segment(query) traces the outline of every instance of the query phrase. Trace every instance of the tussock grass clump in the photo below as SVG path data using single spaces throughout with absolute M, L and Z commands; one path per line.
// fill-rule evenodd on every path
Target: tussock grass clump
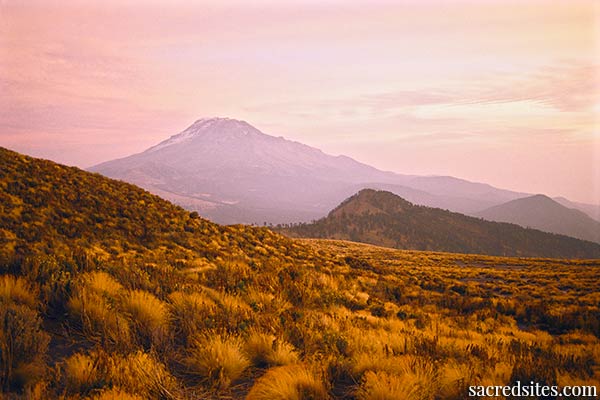
M 198 377 L 207 385 L 219 389 L 224 389 L 230 386 L 231 383 L 241 377 L 245 370 L 250 366 L 250 362 L 242 350 L 241 341 L 238 337 L 219 335 L 205 335 L 194 339 L 189 350 L 189 356 L 186 361 L 189 373 Z
M 278 339 L 273 335 L 257 331 L 253 331 L 245 342 L 244 349 L 245 352 L 254 365 L 259 367 L 287 365 L 296 363 L 300 360 L 298 354 L 293 345 L 280 339 Z
M 126 388 L 131 393 L 135 393 L 141 395 L 145 398 L 150 398 L 171 399 L 176 398 L 177 384 L 175 378 L 171 375 L 166 366 L 162 363 L 153 355 L 139 351 L 124 357 L 120 357 L 115 359 L 111 368 L 110 374 L 112 382 L 119 387 Z
M 147 346 L 163 344 L 168 336 L 169 330 L 169 312 L 167 304 L 160 300 L 150 293 L 142 290 L 133 290 L 128 293 L 123 302 L 124 311 L 129 314 L 138 334 L 143 339 L 143 344 Z
M 31 287 L 26 280 L 20 277 L 16 277 L 11 275 L 0 276 L 0 300 L 8 302 L 12 302 L 25 305 L 31 308 L 35 308 L 38 302 L 37 299 L 37 294 Z
M 95 396 L 90 399 L 92 400 L 144 400 L 143 397 L 137 395 L 131 394 L 119 388 L 113 387 L 113 388 L 106 390 Z
M 96 353 L 94 357 L 80 353 L 76 353 L 64 361 L 62 368 L 65 379 L 67 391 L 71 393 L 88 393 L 91 389 L 100 388 L 105 384 L 105 374 L 106 376 L 105 365 L 100 364 L 102 363 Z
M 71 318 L 75 325 L 87 339 L 97 343 L 102 342 L 112 346 L 123 348 L 129 346 L 132 340 L 129 324 L 127 320 L 106 298 L 91 290 L 84 287 L 78 290 L 69 300 L 67 304 L 67 309 Z
M 411 355 L 380 357 L 367 354 L 362 354 L 354 357 L 352 361 L 351 372 L 355 379 L 362 379 L 361 392 L 365 397 L 358 398 L 370 399 L 405 398 L 403 397 L 367 397 L 374 393 L 384 393 L 386 390 L 394 394 L 398 385 L 415 389 L 421 397 L 426 399 L 431 398 L 440 390 L 439 373 L 435 363 L 428 359 L 422 357 Z M 414 397 L 405 397 L 409 399 Z
M 246 397 L 247 400 L 292 400 L 325 399 L 329 398 L 325 384 L 314 373 L 304 366 L 300 365 L 289 365 L 272 368 L 265 375 L 258 379 Z
M 414 400 L 424 398 L 419 395 L 419 387 L 411 386 L 405 380 L 398 376 L 382 371 L 374 372 L 369 370 L 364 376 L 361 384 L 356 394 L 357 400 L 398 400 L 396 399 Z
M 118 282 L 109 274 L 105 272 L 101 271 L 95 271 L 93 272 L 87 273 L 82 276 L 82 280 L 85 284 L 88 287 L 99 294 L 107 296 L 112 298 L 116 298 L 121 291 L 123 290 L 123 286 Z
M 185 292 L 174 292 L 168 296 L 171 303 L 171 312 L 173 319 L 173 324 L 177 329 L 175 336 L 182 339 L 185 342 L 200 330 L 213 327 L 215 318 L 217 313 L 217 307 L 214 301 L 201 292 L 183 293 Z

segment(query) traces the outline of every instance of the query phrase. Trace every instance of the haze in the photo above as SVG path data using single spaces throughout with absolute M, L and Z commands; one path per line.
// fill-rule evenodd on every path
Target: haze
M 454 1 L 350 2 L 346 1 L 243 2 L 107 2 L 95 5 L 71 1 L 51 6 L 41 2 L 0 1 L 0 145 L 35 156 L 84 167 L 143 150 L 180 131 L 200 117 L 223 116 L 246 120 L 266 133 L 300 141 L 333 154 L 344 154 L 377 167 L 401 173 L 450 175 L 519 191 L 567 197 L 576 201 L 600 204 L 600 5 L 591 1 Z

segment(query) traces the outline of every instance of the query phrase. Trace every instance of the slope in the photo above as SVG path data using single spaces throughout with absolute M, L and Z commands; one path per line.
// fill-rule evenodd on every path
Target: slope
M 554 200 L 544 195 L 537 195 L 515 200 L 489 208 L 476 215 L 490 221 L 515 223 L 521 226 L 534 228 L 543 231 L 561 234 L 581 239 L 600 243 L 600 222 L 596 221 L 581 211 L 565 207 Z
M 564 236 L 546 233 L 531 229 L 527 229 L 511 224 L 491 222 L 439 209 L 417 206 L 389 192 L 366 189 L 344 201 L 325 218 L 310 224 L 300 224 L 283 230 L 287 233 L 295 236 L 306 237 L 344 239 L 397 248 L 486 254 L 495 255 L 596 258 L 600 257 L 600 245 Z
M 383 188 L 387 185 L 398 185 L 398 194 L 405 195 L 407 190 L 415 191 L 413 199 L 419 203 L 469 213 L 476 212 L 524 195 L 450 177 L 419 177 L 382 171 L 344 156 L 332 156 L 310 146 L 265 134 L 246 122 L 227 118 L 209 118 L 198 120 L 182 132 L 140 153 L 94 166 L 89 170 L 135 184 L 221 223 L 249 223 L 306 221 L 324 216 L 331 209 L 357 190 L 367 187 Z
M 135 186 L 43 160 L 34 159 L 0 148 L 0 397 L 10 399 L 232 399 L 314 398 L 321 399 L 369 398 L 374 388 L 387 398 L 406 398 L 405 388 L 423 387 L 431 398 L 461 399 L 467 397 L 465 382 L 490 382 L 500 373 L 512 382 L 535 380 L 555 384 L 560 372 L 560 384 L 597 384 L 599 313 L 594 295 L 598 286 L 598 262 L 587 260 L 515 259 L 484 256 L 401 251 L 347 243 L 291 240 L 266 229 L 241 226 L 222 227 L 202 219 Z M 536 355 L 534 364 L 522 362 Z

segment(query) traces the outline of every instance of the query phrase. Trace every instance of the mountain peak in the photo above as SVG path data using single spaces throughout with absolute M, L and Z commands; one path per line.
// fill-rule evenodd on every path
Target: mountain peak
M 522 226 L 535 228 L 544 231 L 562 234 L 589 241 L 600 243 L 600 223 L 579 210 L 569 208 L 545 195 L 537 194 L 532 196 L 514 200 L 491 207 L 478 213 L 478 216 L 492 221 L 514 223 Z
M 202 118 L 197 120 L 190 126 L 180 133 L 172 136 L 168 139 L 146 150 L 146 152 L 154 152 L 163 148 L 186 141 L 193 138 L 204 137 L 208 139 L 217 138 L 241 138 L 245 136 L 249 136 L 264 135 L 257 129 L 245 121 L 224 117 L 211 117 L 209 118 Z
M 329 214 L 334 216 L 343 214 L 350 215 L 377 214 L 393 214 L 403 212 L 410 208 L 414 205 L 395 194 L 388 191 L 378 190 L 368 188 L 360 190 L 357 194 L 347 199 Z

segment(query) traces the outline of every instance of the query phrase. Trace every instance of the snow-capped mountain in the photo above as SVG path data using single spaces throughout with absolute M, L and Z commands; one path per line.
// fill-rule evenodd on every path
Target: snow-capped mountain
M 307 221 L 321 217 L 341 201 L 363 188 L 383 189 L 393 192 L 414 203 L 447 209 L 469 214 L 527 195 L 450 177 L 433 176 L 429 177 L 404 175 L 379 170 L 345 156 L 332 156 L 310 146 L 263 133 L 244 121 L 226 118 L 206 118 L 195 121 L 190 127 L 141 153 L 99 164 L 90 170 L 133 183 L 221 223 L 271 223 Z

